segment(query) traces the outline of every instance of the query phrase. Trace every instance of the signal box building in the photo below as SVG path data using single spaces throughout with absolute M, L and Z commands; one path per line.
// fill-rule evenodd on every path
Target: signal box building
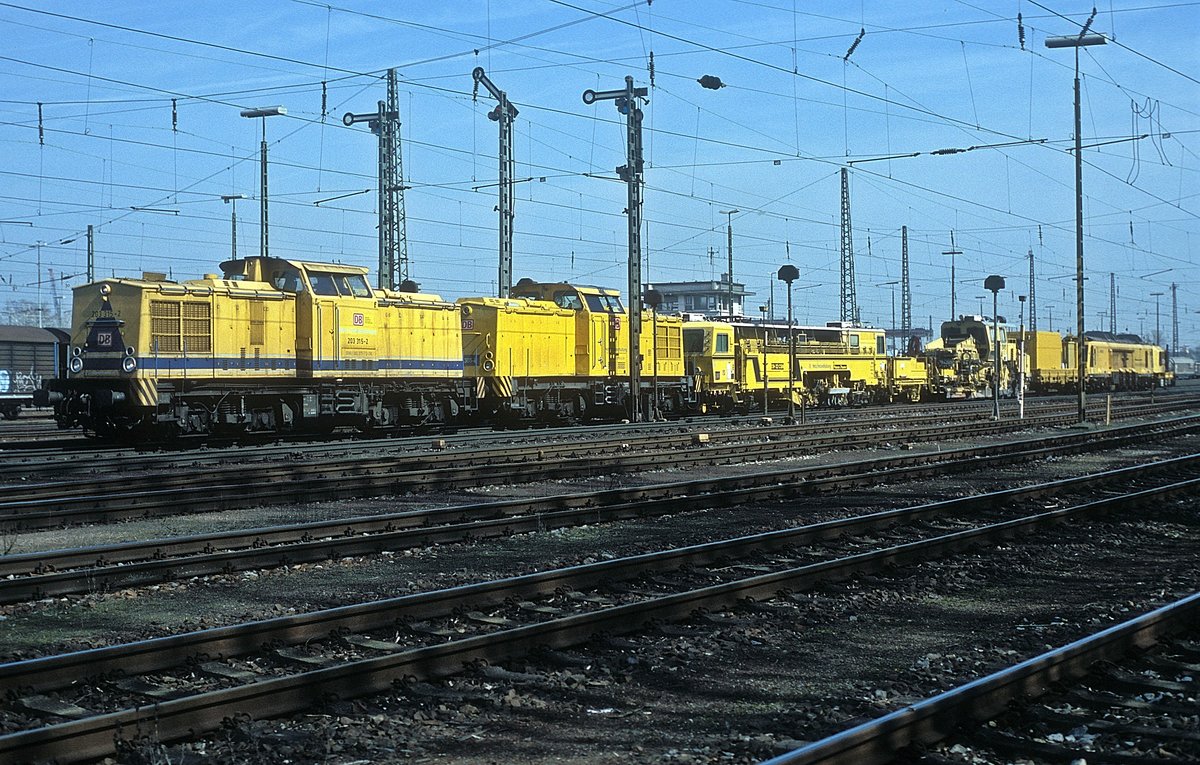
M 660 313 L 673 313 L 699 315 L 707 318 L 729 316 L 730 282 L 728 274 L 722 274 L 719 280 L 681 282 L 656 282 L 652 287 L 662 295 L 662 302 L 659 308 Z M 747 291 L 744 284 L 734 281 L 732 285 L 733 315 L 741 317 L 746 315 L 744 309 L 744 299 L 756 293 Z

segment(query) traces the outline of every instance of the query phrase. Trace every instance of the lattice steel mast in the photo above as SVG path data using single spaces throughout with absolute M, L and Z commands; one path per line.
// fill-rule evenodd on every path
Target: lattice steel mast
M 1179 332 L 1178 306 L 1177 303 L 1177 283 L 1172 283 L 1171 288 L 1172 310 L 1172 340 L 1170 348 L 1168 349 L 1169 355 L 1173 355 L 1178 348 L 1179 340 L 1178 336 Z
M 902 280 L 901 321 L 901 331 L 907 343 L 912 330 L 912 312 L 909 265 L 907 226 L 902 226 Z
M 1117 330 L 1117 325 L 1116 310 L 1117 304 L 1116 295 L 1115 272 L 1110 272 L 1110 332 L 1115 334 Z
M 1028 252 L 1029 264 L 1029 283 L 1028 296 L 1030 307 L 1030 332 L 1037 332 L 1037 313 L 1035 279 L 1035 263 L 1033 251 L 1031 247 Z
M 857 302 L 853 247 L 852 238 L 848 170 L 842 167 L 840 174 L 841 182 L 841 220 L 840 243 L 841 283 L 841 321 L 846 322 L 857 323 L 859 319 L 859 308 Z
M 343 117 L 343 123 L 348 126 L 365 121 L 373 133 L 378 136 L 378 284 L 381 288 L 398 289 L 409 279 L 409 259 L 407 245 L 402 155 L 398 106 L 398 93 L 395 69 L 389 69 L 387 75 L 387 99 L 377 102 L 377 112 L 360 114 L 346 113 Z

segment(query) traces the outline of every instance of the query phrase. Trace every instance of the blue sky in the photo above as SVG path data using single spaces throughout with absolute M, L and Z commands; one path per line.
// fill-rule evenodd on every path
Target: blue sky
M 1000 313 L 1016 316 L 1016 295 L 1028 291 L 1027 250 L 1035 251 L 1040 324 L 1061 329 L 1073 320 L 1074 218 L 1072 51 L 1045 49 L 1045 37 L 1077 32 L 1093 10 L 1087 2 L 879 2 L 515 0 L 511 2 L 375 3 L 251 2 L 0 3 L 0 142 L 5 160 L 0 167 L 0 304 L 35 299 L 39 248 L 43 300 L 50 304 L 50 268 L 59 284 L 81 284 L 86 225 L 95 225 L 97 274 L 135 275 L 147 269 L 186 279 L 212 272 L 230 254 L 230 209 L 219 197 L 239 192 L 239 254 L 258 251 L 258 121 L 239 118 L 239 108 L 283 104 L 290 114 L 269 119 L 272 255 L 375 265 L 375 139 L 364 126 L 343 127 L 344 111 L 369 111 L 384 96 L 383 69 L 398 69 L 411 272 L 424 289 L 448 297 L 493 293 L 496 267 L 496 125 L 485 117 L 495 103 L 484 93 L 472 100 L 471 68 L 481 65 L 517 106 L 516 190 L 514 275 L 625 287 L 625 191 L 612 170 L 624 162 L 624 125 L 611 102 L 583 105 L 582 90 L 622 88 L 626 74 L 650 89 L 645 121 L 648 282 L 716 278 L 726 270 L 724 210 L 733 210 L 735 277 L 753 291 L 750 312 L 767 299 L 774 270 L 789 259 L 801 269 L 800 318 L 813 323 L 838 318 L 839 169 L 850 161 L 858 297 L 864 321 L 891 325 L 892 281 L 900 279 L 900 228 L 908 226 L 915 325 L 949 318 L 950 230 L 956 231 L 959 312 L 978 310 L 984 276 L 994 272 L 1009 278 Z M 1114 0 L 1099 9 L 1091 28 L 1113 41 L 1081 51 L 1083 141 L 1084 163 L 1087 325 L 1108 329 L 1110 272 L 1116 274 L 1118 329 L 1153 334 L 1158 291 L 1164 339 L 1170 339 L 1170 284 L 1178 284 L 1181 345 L 1200 345 L 1200 74 L 1197 51 L 1200 3 Z M 719 76 L 727 87 L 708 91 L 695 81 L 705 74 Z M 918 152 L 916 157 L 864 162 L 858 160 Z M 865 33 L 848 62 L 843 59 L 862 29 Z

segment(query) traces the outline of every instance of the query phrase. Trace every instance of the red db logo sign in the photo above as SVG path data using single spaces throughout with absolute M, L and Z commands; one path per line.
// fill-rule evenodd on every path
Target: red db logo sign
M 360 313 L 353 313 L 353 324 L 356 326 L 364 326 L 365 322 L 364 314 Z

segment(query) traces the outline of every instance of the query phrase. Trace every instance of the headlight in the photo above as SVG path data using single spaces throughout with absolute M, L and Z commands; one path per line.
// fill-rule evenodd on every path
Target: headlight
M 131 373 L 137 368 L 137 360 L 132 356 L 126 356 L 122 361 L 122 368 L 124 372 Z
M 103 284 L 100 288 L 100 293 L 102 296 L 106 296 L 110 294 L 112 290 L 111 286 L 107 284 Z
M 69 364 L 69 368 L 72 373 L 78 373 L 82 371 L 84 364 L 82 358 L 76 356 L 71 358 Z
M 82 353 L 82 346 L 72 346 L 71 351 L 72 355 L 76 356 L 80 356 Z
M 125 355 L 131 357 L 135 355 L 136 349 L 132 346 L 127 346 L 125 349 Z

